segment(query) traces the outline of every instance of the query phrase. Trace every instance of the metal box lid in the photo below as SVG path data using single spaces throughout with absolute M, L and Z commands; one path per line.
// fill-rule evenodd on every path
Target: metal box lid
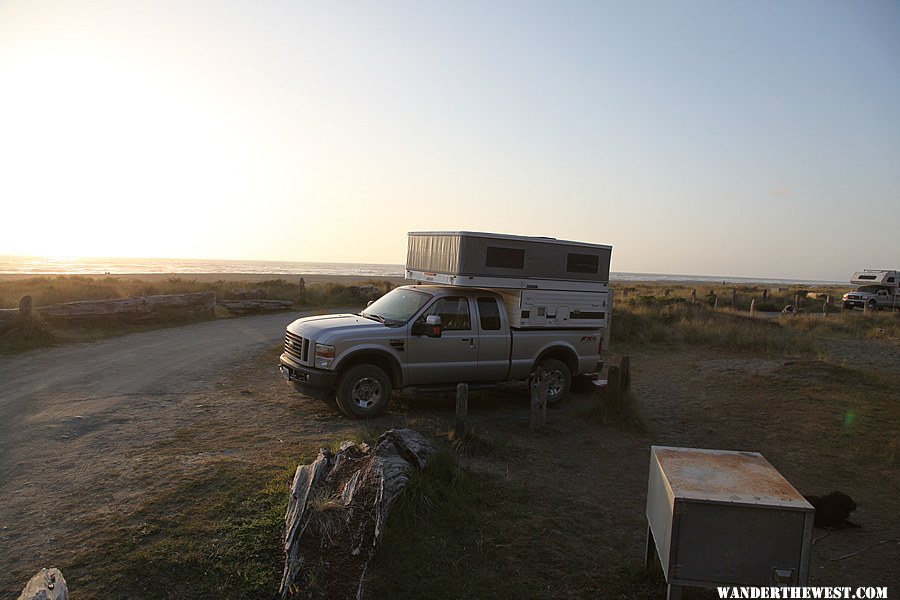
M 658 462 L 674 498 L 678 500 L 777 507 L 805 511 L 814 509 L 797 490 L 758 452 L 749 452 L 653 446 L 651 452 Z

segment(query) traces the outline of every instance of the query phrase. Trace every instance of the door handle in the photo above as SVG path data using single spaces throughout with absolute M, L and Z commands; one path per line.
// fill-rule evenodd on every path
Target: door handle
M 471 340 L 471 338 L 461 338 L 461 341 L 466 342 L 470 342 Z

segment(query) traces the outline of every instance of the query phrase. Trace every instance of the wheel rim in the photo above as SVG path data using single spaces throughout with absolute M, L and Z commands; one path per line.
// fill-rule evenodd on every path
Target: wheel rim
M 547 392 L 549 397 L 556 397 L 562 393 L 564 386 L 564 378 L 562 372 L 558 370 L 553 370 L 546 373 L 547 385 Z
M 370 377 L 364 377 L 357 381 L 351 391 L 351 398 L 354 404 L 359 407 L 365 409 L 370 409 L 378 404 L 382 396 L 382 391 L 381 386 L 377 379 Z

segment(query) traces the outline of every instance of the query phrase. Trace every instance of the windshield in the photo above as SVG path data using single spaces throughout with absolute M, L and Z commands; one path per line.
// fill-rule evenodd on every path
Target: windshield
M 380 298 L 359 314 L 359 315 L 383 322 L 388 325 L 398 325 L 407 323 L 431 297 L 430 294 L 405 288 L 397 288 Z
M 876 286 L 861 286 L 857 291 L 861 292 L 876 293 L 879 291 L 880 287 Z

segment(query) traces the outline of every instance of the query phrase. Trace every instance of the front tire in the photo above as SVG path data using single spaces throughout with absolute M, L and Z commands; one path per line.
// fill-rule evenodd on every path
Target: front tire
M 868 308 L 871 312 L 871 310 L 876 310 L 877 308 L 877 302 L 874 300 L 869 300 L 868 303 Z
M 359 419 L 377 417 L 384 413 L 387 409 L 392 391 L 390 379 L 382 369 L 372 365 L 363 364 L 352 367 L 340 375 L 336 389 L 336 400 L 339 408 L 346 416 Z
M 542 361 L 540 366 L 544 371 L 544 375 L 547 380 L 547 403 L 549 407 L 557 404 L 567 396 L 571 386 L 572 377 L 570 369 L 563 361 L 557 359 L 549 358 Z

